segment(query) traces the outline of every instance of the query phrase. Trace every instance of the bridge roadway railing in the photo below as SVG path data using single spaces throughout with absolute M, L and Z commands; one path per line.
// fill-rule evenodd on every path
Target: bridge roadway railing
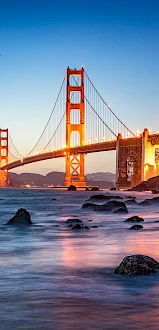
M 36 155 L 32 156 L 25 157 L 12 162 L 5 165 L 0 168 L 2 170 L 10 170 L 14 168 L 18 167 L 32 163 L 44 160 L 48 160 L 54 158 L 66 157 L 66 153 L 69 151 L 71 155 L 76 154 L 84 154 L 97 152 L 104 151 L 116 150 L 116 139 L 112 141 L 103 142 L 79 146 L 72 147 L 69 149 L 66 148 L 62 149 L 56 150 L 40 153 Z

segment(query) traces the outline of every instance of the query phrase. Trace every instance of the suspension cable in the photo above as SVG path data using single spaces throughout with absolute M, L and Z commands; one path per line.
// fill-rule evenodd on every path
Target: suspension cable
M 98 117 L 103 123 L 111 132 L 117 139 L 117 136 L 108 126 L 103 120 L 93 107 L 84 94 L 84 97 L 87 102 Z M 73 75 L 73 78 L 75 81 L 77 85 L 78 86 L 79 86 L 74 77 Z
M 38 140 L 32 149 L 27 155 L 26 157 L 27 157 L 31 154 L 38 144 L 42 137 L 44 133 L 51 118 L 54 111 L 60 95 L 62 89 L 66 78 L 66 72 L 60 88 L 58 95 L 53 108 L 50 115 L 48 120 Z
M 16 160 L 20 160 L 16 157 L 15 157 L 8 149 L 8 153 Z
M 126 130 L 128 131 L 134 136 L 136 135 L 129 129 L 128 128 L 116 115 L 109 106 L 104 100 L 97 90 L 87 74 L 85 70 L 84 71 L 86 76 L 89 81 L 95 90 L 98 95 L 102 100 L 106 106 L 115 117 L 124 127 L 124 128 L 128 129 Z
M 57 131 L 60 126 L 60 124 L 61 124 L 66 113 L 66 109 L 56 129 L 50 139 L 47 144 L 43 149 L 44 151 L 46 149 L 51 141 L 54 137 Z M 79 78 L 78 77 L 77 82 L 74 77 L 73 77 L 77 85 L 78 85 Z M 73 97 L 75 93 L 73 92 L 71 96 L 70 100 L 70 102 Z
M 46 149 L 51 141 L 55 135 L 64 117 L 66 113 L 66 111 L 65 111 L 57 127 L 52 136 L 45 147 L 42 149 L 45 150 Z
M 10 133 L 9 132 L 9 137 L 13 145 L 13 146 L 18 154 L 19 154 L 20 157 L 23 157 L 19 152 L 15 146 L 15 145 L 11 137 Z M 16 158 L 15 156 L 14 158 Z M 18 159 L 18 158 L 17 157 L 17 159 Z

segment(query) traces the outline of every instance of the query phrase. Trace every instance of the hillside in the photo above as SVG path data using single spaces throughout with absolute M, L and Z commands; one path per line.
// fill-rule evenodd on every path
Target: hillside
M 51 185 L 56 186 L 61 185 L 59 186 L 63 186 L 65 177 L 65 173 L 61 172 L 51 172 L 46 175 L 37 174 L 35 173 L 26 173 L 18 174 L 10 172 L 9 171 L 10 185 L 13 187 L 20 187 L 30 185 L 28 186 L 35 187 L 46 187 Z M 99 180 L 101 181 L 88 179 L 86 175 L 86 181 L 88 186 L 98 186 L 101 188 L 110 188 L 114 186 L 113 182 L 111 182 L 104 180 Z

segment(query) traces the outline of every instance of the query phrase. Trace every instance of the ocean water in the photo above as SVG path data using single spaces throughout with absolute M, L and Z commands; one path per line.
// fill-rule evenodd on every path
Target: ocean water
M 71 330 L 78 329 L 159 329 L 159 272 L 148 276 L 140 276 L 130 277 L 114 274 L 114 270 L 125 256 L 135 254 L 144 254 L 152 257 L 159 261 L 159 221 L 159 203 L 151 206 L 128 205 L 129 214 L 110 214 L 80 208 L 85 200 L 97 192 L 79 191 L 73 192 L 49 189 L 14 189 L 0 189 L 0 329 L 47 329 Z M 6 226 L 7 222 L 21 206 L 30 212 L 33 225 L 26 228 L 21 228 Z M 129 231 L 131 223 L 124 223 L 125 219 L 133 215 L 138 215 L 144 218 L 144 229 L 139 231 Z M 90 228 L 77 231 L 73 230 L 66 224 L 66 220 L 75 217 L 80 219 Z M 121 192 L 109 192 L 109 194 L 117 194 L 127 198 L 130 194 L 136 196 L 137 202 L 156 196 L 149 193 Z M 99 228 L 92 228 L 95 224 Z M 107 194 L 107 191 L 98 193 Z

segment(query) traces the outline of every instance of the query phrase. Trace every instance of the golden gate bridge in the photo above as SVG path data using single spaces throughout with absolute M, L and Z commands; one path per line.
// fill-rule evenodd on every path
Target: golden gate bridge
M 86 184 L 84 169 L 85 154 L 105 151 L 116 150 L 116 185 L 119 187 L 129 187 L 137 184 L 153 176 L 159 175 L 159 134 L 150 134 L 149 130 L 145 129 L 143 133 L 137 136 L 120 120 L 105 101 L 97 90 L 89 77 L 83 67 L 79 70 L 73 69 L 73 70 L 68 67 L 60 88 L 56 101 L 46 124 L 39 138 L 27 155 L 23 155 L 18 151 L 8 130 L 9 129 L 0 129 L 0 186 L 5 187 L 9 186 L 9 176 L 8 171 L 17 167 L 36 162 L 56 158 L 65 157 L 66 161 L 66 173 L 64 185 L 68 186 L 73 183 L 76 186 L 85 186 Z

